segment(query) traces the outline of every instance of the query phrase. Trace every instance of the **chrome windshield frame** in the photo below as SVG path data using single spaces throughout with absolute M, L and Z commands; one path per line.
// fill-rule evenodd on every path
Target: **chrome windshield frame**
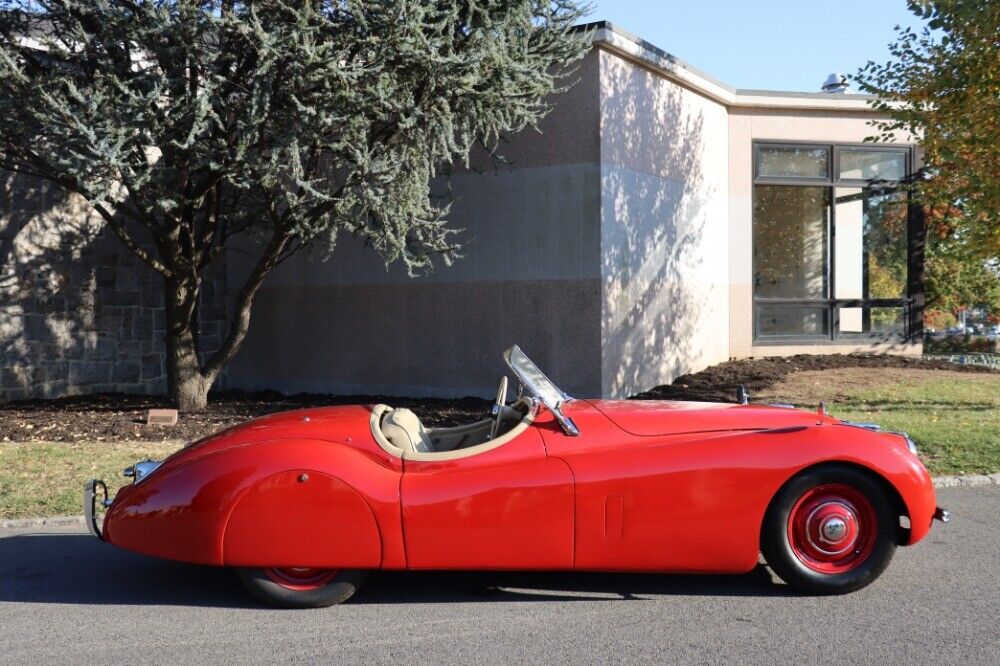
M 564 414 L 562 410 L 563 405 L 573 401 L 573 398 L 557 387 L 517 345 L 513 345 L 502 354 L 507 365 L 517 378 L 528 395 L 545 405 L 553 414 L 565 433 L 569 436 L 578 436 L 580 432 L 573 420 Z

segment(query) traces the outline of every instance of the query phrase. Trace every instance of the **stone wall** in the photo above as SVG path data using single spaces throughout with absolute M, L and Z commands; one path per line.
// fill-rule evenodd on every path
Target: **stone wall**
M 7 175 L 0 180 L 0 395 L 0 401 L 102 392 L 163 393 L 166 387 L 162 278 L 126 249 L 84 202 L 32 181 Z M 209 353 L 219 346 L 226 317 L 226 297 L 224 265 L 205 281 L 200 312 L 202 339 Z

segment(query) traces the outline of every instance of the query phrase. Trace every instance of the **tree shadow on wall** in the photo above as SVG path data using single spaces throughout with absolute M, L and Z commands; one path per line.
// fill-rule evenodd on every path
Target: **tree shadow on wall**
M 74 393 L 118 391 L 149 392 L 163 389 L 156 379 L 162 377 L 162 289 L 157 276 L 124 248 L 103 221 L 81 198 L 38 180 L 0 171 L 0 361 L 3 369 L 0 378 L 0 399 L 49 398 Z
M 602 174 L 603 391 L 617 398 L 633 394 L 721 360 L 728 356 L 728 219 L 724 185 L 727 180 L 725 111 L 721 107 L 650 72 L 616 58 L 609 58 L 603 71 L 605 92 L 603 113 Z M 706 136 L 706 124 L 715 121 L 722 136 Z

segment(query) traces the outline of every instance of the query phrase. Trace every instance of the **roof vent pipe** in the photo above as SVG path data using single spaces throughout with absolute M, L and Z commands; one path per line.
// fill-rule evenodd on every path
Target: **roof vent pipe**
M 821 90 L 826 93 L 832 93 L 849 94 L 852 92 L 849 87 L 849 83 L 846 76 L 840 73 L 831 73 L 822 85 Z

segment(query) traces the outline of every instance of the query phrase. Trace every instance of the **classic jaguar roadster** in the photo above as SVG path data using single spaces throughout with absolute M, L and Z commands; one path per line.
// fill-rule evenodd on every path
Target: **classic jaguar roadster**
M 773 571 L 794 588 L 813 593 L 851 592 L 873 582 L 887 566 L 897 545 L 915 544 L 929 532 L 933 519 L 948 520 L 948 512 L 936 507 L 932 482 L 907 435 L 879 431 L 877 426 L 840 421 L 825 414 L 767 405 L 743 404 L 572 399 L 558 389 L 515 345 L 503 356 L 522 387 L 516 402 L 506 403 L 507 378 L 503 378 L 491 413 L 481 421 L 455 428 L 425 428 L 411 411 L 380 404 L 292 411 L 259 418 L 189 445 L 162 462 L 142 461 L 124 471 L 134 481 L 110 500 L 103 481 L 88 482 L 84 502 L 90 530 L 114 546 L 173 560 L 235 568 L 249 591 L 265 602 L 285 607 L 318 607 L 342 602 L 354 594 L 370 570 L 564 570 L 674 572 L 749 572 L 762 554 Z M 107 508 L 102 527 L 97 511 Z

